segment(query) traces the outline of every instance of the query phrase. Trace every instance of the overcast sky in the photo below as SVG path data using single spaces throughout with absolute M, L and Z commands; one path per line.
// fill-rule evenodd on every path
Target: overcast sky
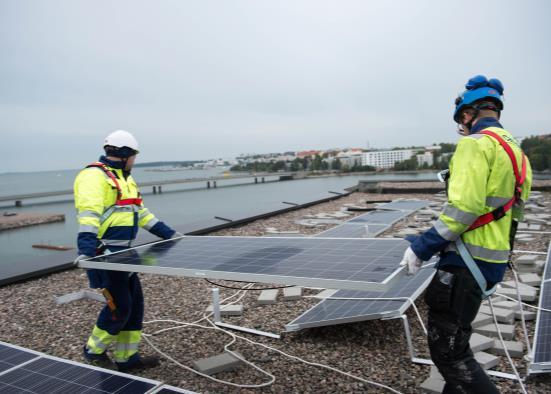
M 454 141 L 458 138 L 452 118 L 453 101 L 469 77 L 480 73 L 501 79 L 505 87 L 504 125 L 516 136 L 551 132 L 551 1 L 537 1 L 272 1 L 44 1 L 0 0 L 0 172 L 82 167 L 100 156 L 103 139 L 111 130 L 125 129 L 135 134 L 141 145 L 140 161 L 200 159 L 235 156 L 241 153 L 370 146 L 376 148 Z

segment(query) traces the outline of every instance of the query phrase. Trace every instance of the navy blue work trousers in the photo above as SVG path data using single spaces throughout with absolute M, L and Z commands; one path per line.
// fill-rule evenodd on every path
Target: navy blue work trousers
M 440 266 L 425 293 L 425 301 L 429 308 L 428 319 L 428 343 L 432 360 L 446 381 L 443 393 L 470 393 L 493 394 L 499 391 L 475 359 L 469 344 L 472 332 L 471 324 L 478 312 L 482 300 L 480 287 L 470 272 L 467 267 L 451 266 Z

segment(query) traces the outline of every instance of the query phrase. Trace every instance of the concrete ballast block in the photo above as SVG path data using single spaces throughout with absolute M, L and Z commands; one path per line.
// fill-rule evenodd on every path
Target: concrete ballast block
M 497 339 L 498 335 L 496 328 L 494 324 L 489 324 L 484 326 L 478 327 L 473 329 L 473 331 L 482 335 L 489 336 Z M 509 340 L 513 339 L 514 335 L 514 326 L 502 324 L 498 324 L 500 331 L 502 335 L 503 339 Z
M 474 357 L 479 364 L 480 364 L 483 369 L 489 369 L 494 367 L 498 365 L 499 359 L 497 356 L 488 353 L 482 352 L 478 352 L 474 354 Z
M 519 289 L 519 290 L 521 301 L 530 302 L 535 301 L 537 297 L 537 293 L 534 291 L 528 291 L 521 289 Z M 499 296 L 500 294 L 504 295 L 517 299 L 517 291 L 516 289 L 506 288 L 500 288 L 496 290 L 496 292 Z
M 243 310 L 244 308 L 242 304 L 230 304 L 226 305 L 221 305 L 220 308 L 220 312 L 221 316 L 240 316 L 243 314 Z M 211 304 L 206 310 L 207 313 L 212 313 L 213 311 L 213 307 Z
M 286 301 L 298 300 L 302 298 L 302 288 L 300 287 L 295 286 L 293 287 L 288 287 L 283 289 L 283 300 Z
M 487 325 L 493 322 L 493 318 L 492 317 L 485 314 L 481 314 L 479 313 L 475 318 L 471 324 L 472 329 L 479 327 Z
M 475 353 L 489 349 L 494 345 L 494 339 L 477 333 L 473 333 L 469 342 L 472 352 Z
M 267 290 L 262 290 L 257 300 L 257 303 L 261 305 L 269 304 L 273 304 L 276 303 L 279 290 L 277 289 L 271 289 Z
M 445 381 L 429 377 L 422 384 L 421 382 L 420 388 L 424 391 L 422 392 L 433 394 L 438 394 L 442 393 L 445 385 Z
M 514 320 L 514 311 L 512 310 L 505 309 L 494 307 L 494 312 L 496 316 L 498 322 L 511 324 Z M 484 305 L 479 308 L 479 313 L 483 313 L 491 316 L 491 308 Z
M 522 342 L 514 341 L 504 341 L 506 347 L 511 357 L 522 357 L 524 353 L 524 346 Z M 502 344 L 499 339 L 495 339 L 494 343 L 491 349 L 492 353 L 499 355 L 505 356 L 505 352 Z
M 208 375 L 212 375 L 221 372 L 234 370 L 240 366 L 243 362 L 232 354 L 227 352 L 224 353 L 195 361 L 193 361 L 193 365 L 194 369 L 200 372 Z M 241 357 L 243 356 L 237 352 L 235 352 Z
M 516 311 L 520 309 L 519 303 L 515 301 L 505 300 L 507 301 L 503 301 L 493 302 L 494 307 L 497 308 L 501 308 L 503 309 Z
M 537 312 L 533 309 L 525 307 L 523 308 L 524 320 L 527 321 L 535 320 L 537 316 Z M 515 319 L 520 320 L 521 320 L 521 312 L 522 311 L 519 310 L 515 311 Z
M 532 286 L 537 287 L 541 286 L 542 278 L 538 274 L 534 273 L 527 273 L 525 274 L 520 274 L 519 277 L 519 281 L 528 285 Z
M 535 287 L 519 281 L 518 286 L 519 289 L 522 290 L 529 292 L 531 291 L 537 293 L 538 289 Z M 505 281 L 500 283 L 502 287 L 507 288 L 511 288 L 515 289 L 517 288 L 516 283 L 514 280 L 508 280 L 510 281 Z
M 522 255 L 518 257 L 515 262 L 518 265 L 530 265 L 535 264 L 536 260 L 537 262 L 538 256 L 536 255 Z

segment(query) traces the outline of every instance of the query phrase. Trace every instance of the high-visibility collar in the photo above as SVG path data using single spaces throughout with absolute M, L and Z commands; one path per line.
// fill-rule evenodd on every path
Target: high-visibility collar
M 526 176 L 526 158 L 523 152 L 521 151 L 522 160 L 520 173 L 518 166 L 516 157 L 510 145 L 500 136 L 496 133 L 490 130 L 484 130 L 479 133 L 492 137 L 499 142 L 511 160 L 515 178 L 515 184 L 513 197 L 508 202 L 501 206 L 486 214 L 479 216 L 476 220 L 466 231 L 470 231 L 490 223 L 493 221 L 498 220 L 505 216 L 506 212 L 510 210 L 516 204 L 520 202 L 522 190 L 522 186 L 524 183 Z
M 144 200 L 140 198 L 140 194 L 138 192 L 138 198 L 122 199 L 122 189 L 117 178 L 113 173 L 107 166 L 107 165 L 101 162 L 95 162 L 85 167 L 88 168 L 98 168 L 102 170 L 113 182 L 117 190 L 117 196 L 116 200 L 115 205 L 120 206 L 137 205 L 141 205 Z

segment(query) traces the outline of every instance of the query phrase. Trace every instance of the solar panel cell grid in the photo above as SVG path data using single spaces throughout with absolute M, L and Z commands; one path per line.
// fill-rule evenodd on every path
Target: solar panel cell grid
M 0 344 L 0 373 L 37 357 L 39 356 L 30 352 L 29 352 L 4 345 Z
M 4 392 L 49 393 L 83 393 L 90 394 L 111 393 L 124 394 L 144 393 L 155 387 L 154 383 L 147 382 L 90 368 L 48 358 L 43 357 L 4 374 L 0 376 L 0 389 Z
M 386 316 L 400 315 L 409 305 L 408 300 L 398 300 L 394 301 L 386 300 L 332 300 L 328 299 L 321 302 L 288 324 L 286 329 L 290 331 L 306 328 L 331 325 L 364 320 Z M 385 292 L 339 290 L 331 297 L 340 298 L 386 298 L 413 297 L 424 289 L 434 274 L 434 268 L 427 268 L 422 270 L 416 275 L 401 278 L 392 288 Z
M 392 275 L 401 270 L 397 265 L 409 243 L 399 239 L 351 239 L 317 238 L 220 237 L 219 237 L 186 237 L 177 242 L 169 241 L 97 258 L 80 264 L 83 268 L 100 268 L 190 276 L 209 277 L 224 279 L 250 279 L 272 283 L 343 286 L 336 288 L 365 289 L 381 290 L 380 286 Z
M 542 369 L 547 370 L 551 370 L 551 313 L 543 311 L 539 311 L 536 323 L 536 334 L 534 346 L 534 359 L 533 364 L 542 364 Z M 551 309 L 551 280 L 547 279 L 551 276 L 551 244 L 550 242 L 547 258 L 544 277 L 545 278 L 540 291 L 540 298 L 539 307 L 546 309 Z

